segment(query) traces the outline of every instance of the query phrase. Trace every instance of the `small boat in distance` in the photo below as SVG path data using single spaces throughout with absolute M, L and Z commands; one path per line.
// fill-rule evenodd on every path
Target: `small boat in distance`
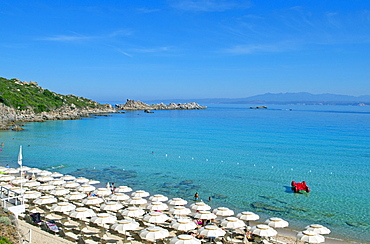
M 292 190 L 296 193 L 306 193 L 304 192 L 308 193 L 310 192 L 310 188 L 307 186 L 305 181 L 303 181 L 300 183 L 298 183 L 294 181 L 292 181 L 291 184 Z
M 259 106 L 255 107 L 248 107 L 251 109 L 267 109 L 267 107 L 265 106 Z

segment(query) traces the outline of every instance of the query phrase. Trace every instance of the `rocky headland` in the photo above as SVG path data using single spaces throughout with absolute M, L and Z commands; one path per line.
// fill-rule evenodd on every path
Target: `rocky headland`
M 116 103 L 115 108 L 119 110 L 142 110 L 146 111 L 155 110 L 189 110 L 200 109 L 204 109 L 208 108 L 206 106 L 202 106 L 194 102 L 190 103 L 181 103 L 175 104 L 177 103 L 171 103 L 168 105 L 162 104 L 164 103 L 150 105 L 140 101 L 136 101 L 128 99 L 127 98 L 127 102 L 124 104 L 117 104 Z

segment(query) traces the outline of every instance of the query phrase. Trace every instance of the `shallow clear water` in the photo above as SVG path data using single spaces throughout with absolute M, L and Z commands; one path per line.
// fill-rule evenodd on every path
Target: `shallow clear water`
M 171 197 L 176 196 L 191 200 L 196 191 L 205 202 L 211 195 L 212 201 L 208 203 L 214 207 L 226 206 L 238 211 L 253 211 L 259 213 L 262 221 L 269 217 L 278 216 L 290 221 L 291 227 L 299 230 L 312 223 L 322 224 L 330 228 L 334 237 L 357 240 L 362 243 L 370 243 L 369 193 L 370 183 L 370 129 L 370 107 L 315 106 L 271 106 L 266 110 L 251 110 L 248 105 L 211 105 L 207 110 L 175 111 L 156 111 L 152 114 L 146 114 L 141 111 L 129 112 L 108 117 L 87 118 L 69 121 L 50 121 L 43 123 L 27 123 L 25 131 L 19 132 L 6 131 L 0 133 L 1 140 L 5 145 L 0 153 L 0 164 L 16 165 L 19 145 L 23 145 L 24 165 L 44 168 L 57 167 L 51 170 L 88 176 L 104 182 L 108 181 L 120 185 L 124 184 L 153 193 L 162 193 Z M 297 195 L 292 193 L 289 186 L 292 180 L 299 182 L 305 180 L 313 191 L 308 195 Z

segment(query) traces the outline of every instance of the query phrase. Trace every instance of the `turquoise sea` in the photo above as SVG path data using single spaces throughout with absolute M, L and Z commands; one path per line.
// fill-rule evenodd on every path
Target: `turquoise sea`
M 51 121 L 25 124 L 25 132 L 4 131 L 0 133 L 0 141 L 5 144 L 0 153 L 0 165 L 9 164 L 16 168 L 19 145 L 23 145 L 23 162 L 25 166 L 45 168 L 59 172 L 85 176 L 118 185 L 128 185 L 136 189 L 148 190 L 151 194 L 162 193 L 170 197 L 180 197 L 190 200 L 197 191 L 202 199 L 213 207 L 226 206 L 238 212 L 251 211 L 258 213 L 263 221 L 269 217 L 280 217 L 289 221 L 291 228 L 300 230 L 309 224 L 318 223 L 326 226 L 332 230 L 331 237 L 354 240 L 360 243 L 370 243 L 370 107 L 338 106 L 286 106 L 270 105 L 268 109 L 253 110 L 247 105 L 209 105 L 207 110 L 171 111 L 154 111 L 153 115 L 138 111 L 68 121 Z M 299 182 L 305 180 L 312 191 L 306 195 L 298 195 L 291 192 L 290 185 L 292 180 Z

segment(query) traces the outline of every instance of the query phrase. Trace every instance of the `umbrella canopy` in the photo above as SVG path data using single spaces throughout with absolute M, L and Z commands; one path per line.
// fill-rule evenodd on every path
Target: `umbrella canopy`
M 59 177 L 63 177 L 63 174 L 62 174 L 58 172 L 53 172 L 50 176 L 54 177 L 55 178 Z
M 26 182 L 22 185 L 24 186 L 29 187 L 37 187 L 41 185 L 41 183 L 35 180 L 30 180 Z
M 170 213 L 174 215 L 183 216 L 187 215 L 191 213 L 191 210 L 190 209 L 183 206 L 176 206 L 172 208 L 169 211 Z
M 182 206 L 187 204 L 187 201 L 181 198 L 174 198 L 168 201 L 168 203 L 169 205 Z
M 147 192 L 143 190 L 138 190 L 134 192 L 131 194 L 131 197 L 143 197 L 141 198 L 145 197 L 148 197 L 150 194 Z
M 171 224 L 171 228 L 181 231 L 187 232 L 187 231 L 196 229 L 197 227 L 196 223 L 191 220 L 192 219 L 186 218 L 181 218 L 174 221 Z
M 76 179 L 76 177 L 69 175 L 63 175 L 65 176 L 61 177 L 63 180 L 68 181 L 72 181 Z
M 271 227 L 276 228 L 284 228 L 289 226 L 289 223 L 286 221 L 280 218 L 274 217 L 272 218 L 270 218 L 265 221 L 266 224 Z
M 240 213 L 236 216 L 240 219 L 247 222 L 247 225 L 249 225 L 249 221 L 254 221 L 259 219 L 259 216 L 256 214 L 252 212 L 243 212 L 241 213 Z
M 54 185 L 46 184 L 48 183 L 44 183 L 39 186 L 37 188 L 38 191 L 48 191 L 52 190 L 56 188 Z
M 7 175 L 1 175 L 0 177 L 0 181 L 10 181 L 15 179 L 15 176 Z
M 53 180 L 49 181 L 49 184 L 56 185 L 62 185 L 66 184 L 66 181 L 65 181 L 61 179 L 57 179 L 53 178 Z
M 9 174 L 16 174 L 20 172 L 19 169 L 11 168 L 7 168 L 2 172 L 5 172 Z
M 51 211 L 56 212 L 62 212 L 64 213 L 69 212 L 77 208 L 76 207 L 76 206 L 71 203 L 67 202 L 59 202 L 55 204 L 51 207 Z
M 44 196 L 41 196 L 34 201 L 35 204 L 40 205 L 51 204 L 57 202 L 57 199 L 55 197 L 48 195 Z
M 67 195 L 70 191 L 68 189 L 62 188 L 58 187 L 60 188 L 56 188 L 50 191 L 50 194 L 57 196 L 62 196 Z
M 101 183 L 99 182 L 101 181 L 94 180 L 90 180 L 89 179 L 88 184 L 93 185 Z
M 169 231 L 160 227 L 154 226 L 150 226 L 152 227 L 144 228 L 146 229 L 140 231 L 140 234 L 139 234 L 142 239 L 149 241 L 154 242 L 158 239 L 162 239 L 168 237 L 169 235 Z
M 305 231 L 299 232 L 297 235 L 297 239 L 308 243 L 321 243 L 325 242 L 325 240 L 324 236 L 318 234 L 314 231 L 306 230 Z
M 207 211 L 211 209 L 211 207 L 203 202 L 197 202 L 195 203 L 194 203 L 190 205 L 190 209 L 194 211 Z
M 223 236 L 227 233 L 225 231 L 218 227 L 214 225 L 206 225 L 198 230 L 198 234 L 201 235 L 208 237 L 214 237 L 214 238 Z
M 200 240 L 190 235 L 180 235 L 175 237 L 170 240 L 170 244 L 200 244 L 201 242 Z
M 24 166 L 23 165 L 17 169 L 20 171 L 22 170 L 23 171 L 27 171 L 31 169 L 30 167 Z
M 170 219 L 168 215 L 158 212 L 151 212 L 145 215 L 144 214 L 143 220 L 152 223 L 163 223 Z
M 28 170 L 27 171 L 27 172 L 33 174 L 37 174 L 41 172 L 43 170 L 41 170 L 37 168 L 32 168 Z
M 330 234 L 331 231 L 328 228 L 318 224 L 312 224 L 310 225 L 305 227 L 306 231 L 307 230 L 313 231 L 321 235 Z
M 21 194 L 19 193 L 23 193 L 27 190 L 29 189 L 27 187 L 19 188 L 21 187 L 11 186 L 9 189 L 15 192 Z
M 235 217 L 228 217 L 221 221 L 221 226 L 225 228 L 232 229 L 236 229 L 241 228 L 245 226 L 245 223 L 241 220 Z
M 115 191 L 116 192 L 120 192 L 124 193 L 127 192 L 131 192 L 132 190 L 133 189 L 127 186 L 120 186 L 116 188 Z
M 124 220 L 119 220 L 119 221 L 114 223 L 110 228 L 111 229 L 117 231 L 117 232 L 125 234 L 127 230 L 138 230 L 140 226 L 136 221 L 132 220 L 122 219 Z
M 90 180 L 84 177 L 78 177 L 75 181 L 82 184 L 84 183 L 88 183 L 89 181 Z
M 146 208 L 152 211 L 158 210 L 159 211 L 163 211 L 168 209 L 168 208 L 167 204 L 166 204 L 162 202 L 156 201 L 158 202 L 152 202 L 149 204 L 148 204 Z
M 137 207 L 129 207 L 125 209 L 118 212 L 123 216 L 130 217 L 140 217 L 144 215 L 145 213 L 145 211 L 144 210 Z
M 96 190 L 96 187 L 93 186 L 89 184 L 84 184 L 80 186 L 80 188 L 79 186 L 77 190 L 83 192 L 90 192 Z
M 116 222 L 117 220 L 116 216 L 110 215 L 112 214 L 104 213 L 99 213 L 95 216 L 91 217 L 91 220 L 89 220 L 93 223 L 99 224 L 99 225 L 112 224 Z
M 123 208 L 124 207 L 121 203 L 113 201 L 108 201 L 110 202 L 107 202 L 101 205 L 100 208 L 101 210 L 110 211 L 118 211 L 118 210 Z
M 207 220 L 216 219 L 217 216 L 209 211 L 200 211 L 194 214 L 194 218 L 202 220 Z
M 277 231 L 267 225 L 259 224 L 261 225 L 254 226 L 251 228 L 250 233 L 261 237 L 269 237 L 277 235 Z
M 86 197 L 86 194 L 79 192 L 70 192 L 69 194 L 64 197 L 68 200 L 74 201 L 72 200 L 80 200 Z
M 80 207 L 71 211 L 69 215 L 72 217 L 83 220 L 86 220 L 91 217 L 96 216 L 96 214 L 92 209 L 84 207 Z
M 156 194 L 149 197 L 150 202 L 151 201 L 156 202 L 163 202 L 168 201 L 168 197 L 165 196 L 161 194 Z
M 54 178 L 48 175 L 42 175 L 44 176 L 37 177 L 36 180 L 40 182 L 46 182 L 54 180 Z
M 88 197 L 82 200 L 82 202 L 83 204 L 88 205 L 97 205 L 105 201 L 101 198 L 97 197 Z
M 107 196 L 112 194 L 111 190 L 107 188 L 97 188 L 94 192 L 96 195 L 101 196 Z
M 223 207 L 219 207 L 215 209 L 212 212 L 218 216 L 225 217 L 231 216 L 234 215 L 234 211 L 229 209 L 230 208 Z
M 41 196 L 41 193 L 37 191 L 25 191 L 23 195 L 24 199 L 35 199 Z
M 44 176 L 48 176 L 52 175 L 52 172 L 44 170 L 43 170 L 39 172 L 38 171 L 37 175 Z
M 109 196 L 109 199 L 115 201 L 125 201 L 129 199 L 130 197 L 127 195 L 123 193 L 117 192 Z
M 11 180 L 11 183 L 15 185 L 20 185 L 26 183 L 28 180 L 29 182 L 29 180 L 22 177 L 23 178 L 19 177 L 14 178 L 16 179 Z
M 69 181 L 65 183 L 64 187 L 67 188 L 77 188 L 81 185 L 78 183 L 73 181 Z M 66 181 L 66 180 L 63 176 L 62 179 Z
M 127 203 L 131 205 L 143 205 L 147 203 L 147 200 L 143 198 L 139 197 L 132 197 L 131 199 L 127 200 Z

